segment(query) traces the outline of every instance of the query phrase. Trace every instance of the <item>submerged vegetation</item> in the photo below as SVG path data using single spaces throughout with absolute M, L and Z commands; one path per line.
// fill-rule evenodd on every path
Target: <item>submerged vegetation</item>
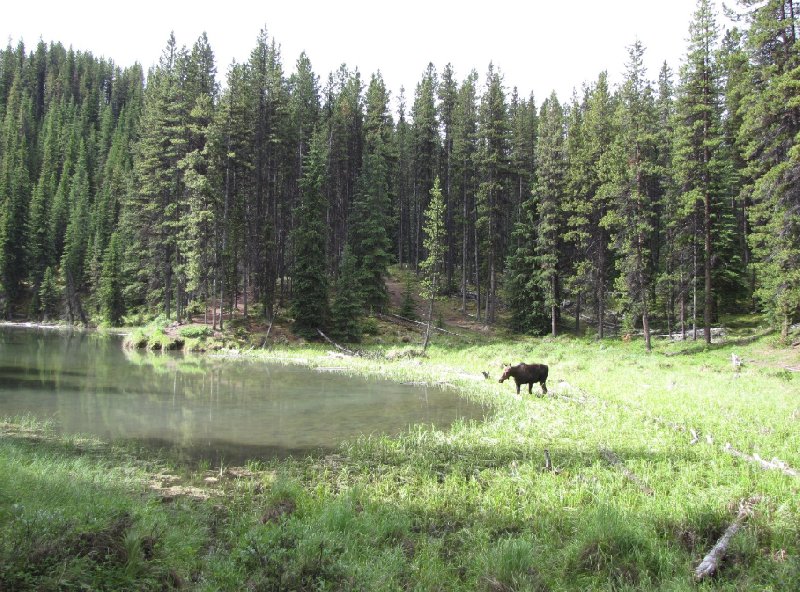
M 493 409 L 484 422 L 459 423 L 444 431 L 417 425 L 398 437 L 365 437 L 343 444 L 336 454 L 285 460 L 253 459 L 246 467 L 172 466 L 170 460 L 73 436 L 58 436 L 49 428 L 23 418 L 5 421 L 0 439 L 0 590 L 98 589 L 287 590 L 692 590 L 793 589 L 800 580 L 800 477 L 800 445 L 797 353 L 750 326 L 731 329 L 725 344 L 654 341 L 654 353 L 645 355 L 636 341 L 560 338 L 470 341 L 469 337 L 435 339 L 423 358 L 401 355 L 412 346 L 363 346 L 372 356 L 346 356 L 319 345 L 279 345 L 250 355 L 321 368 L 334 366 L 352 374 L 457 386 L 465 396 L 489 403 Z M 502 363 L 523 360 L 550 364 L 549 396 L 517 396 L 512 385 L 497 383 Z M 755 499 L 752 514 L 730 545 L 714 579 L 695 584 L 692 571 L 736 517 L 740 503 Z M 765 470 L 757 458 L 774 464 Z

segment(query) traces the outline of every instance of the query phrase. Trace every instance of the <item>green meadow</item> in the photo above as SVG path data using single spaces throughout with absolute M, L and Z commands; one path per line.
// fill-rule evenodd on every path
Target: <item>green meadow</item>
M 277 361 L 349 373 L 458 389 L 462 395 L 488 405 L 484 422 L 458 423 L 445 431 L 417 425 L 400 437 L 366 437 L 342 444 L 337 454 L 280 461 L 253 460 L 246 467 L 178 466 L 144 452 L 76 436 L 57 436 L 52 427 L 26 418 L 6 418 L 0 443 L 0 590 L 481 590 L 493 592 L 517 590 L 797 590 L 800 583 L 800 354 L 768 333 L 731 333 L 722 345 L 657 341 L 649 356 L 640 341 L 545 338 L 514 340 L 439 338 L 422 358 L 409 346 L 365 345 L 366 356 L 346 356 L 322 345 L 284 346 L 249 354 Z M 497 383 L 503 364 L 523 361 L 550 364 L 549 395 L 542 396 L 538 385 L 518 396 L 512 383 Z M 695 569 L 739 515 L 739 526 L 710 577 L 696 579 Z M 734 368 L 732 353 L 743 361 Z

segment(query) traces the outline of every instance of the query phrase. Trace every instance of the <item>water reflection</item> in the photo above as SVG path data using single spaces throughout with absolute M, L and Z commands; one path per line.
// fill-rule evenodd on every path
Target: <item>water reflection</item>
M 249 458 L 294 455 L 335 448 L 339 443 L 365 433 L 395 434 L 418 422 L 445 427 L 458 418 L 482 418 L 485 409 L 445 390 L 350 378 L 331 372 L 317 372 L 301 367 L 273 365 L 245 360 L 218 360 L 174 354 L 124 353 L 119 338 L 88 333 L 5 327 L 0 327 L 0 415 L 32 414 L 42 419 L 54 419 L 58 428 L 67 433 L 91 433 L 110 440 L 134 439 L 144 445 L 165 448 L 188 460 L 207 458 L 213 462 L 240 463 Z

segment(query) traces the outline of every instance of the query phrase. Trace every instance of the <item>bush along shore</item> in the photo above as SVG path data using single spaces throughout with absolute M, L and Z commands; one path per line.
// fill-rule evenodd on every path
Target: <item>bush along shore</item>
M 400 340 L 393 346 L 366 344 L 359 352 L 346 352 L 330 344 L 286 344 L 237 352 L 274 362 L 300 364 L 316 369 L 451 387 L 491 407 L 484 422 L 460 422 L 445 431 L 418 425 L 399 437 L 366 437 L 343 443 L 336 454 L 284 460 L 254 459 L 244 467 L 179 466 L 145 452 L 72 435 L 58 435 L 52 426 L 27 418 L 8 418 L 0 427 L 0 590 L 648 590 L 792 590 L 800 583 L 800 411 L 797 351 L 766 336 L 716 345 L 658 342 L 652 355 L 644 354 L 640 342 L 562 338 L 509 340 L 442 338 L 424 353 Z M 548 395 L 516 394 L 513 384 L 497 382 L 504 364 L 518 361 L 549 363 Z M 208 343 L 214 335 L 184 336 Z

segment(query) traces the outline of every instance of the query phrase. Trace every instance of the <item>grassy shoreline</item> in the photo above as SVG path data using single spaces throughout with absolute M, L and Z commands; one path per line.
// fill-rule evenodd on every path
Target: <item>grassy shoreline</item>
M 798 359 L 795 351 L 772 347 L 769 336 L 746 343 L 708 347 L 659 343 L 653 355 L 644 355 L 640 343 L 594 342 L 569 338 L 435 344 L 424 358 L 402 356 L 407 346 L 365 348 L 391 355 L 344 358 L 322 345 L 284 346 L 232 355 L 387 379 L 456 387 L 463 395 L 493 406 L 486 422 L 458 423 L 446 431 L 419 426 L 396 438 L 367 437 L 344 444 L 336 455 L 280 461 L 256 461 L 243 468 L 210 467 L 205 471 L 170 466 L 167 461 L 75 437 L 59 437 L 36 423 L 17 421 L 0 429 L 0 470 L 9 477 L 0 487 L 0 590 L 118 589 L 287 590 L 789 590 L 800 581 L 800 480 L 733 455 L 724 446 L 800 469 L 800 405 L 797 374 L 786 369 Z M 716 578 L 697 584 L 692 570 L 735 518 L 739 502 L 757 496 L 762 500 L 733 542 Z M 516 396 L 512 385 L 496 383 L 502 362 L 539 361 L 550 364 L 549 397 Z M 731 367 L 731 352 L 745 359 L 738 372 Z

